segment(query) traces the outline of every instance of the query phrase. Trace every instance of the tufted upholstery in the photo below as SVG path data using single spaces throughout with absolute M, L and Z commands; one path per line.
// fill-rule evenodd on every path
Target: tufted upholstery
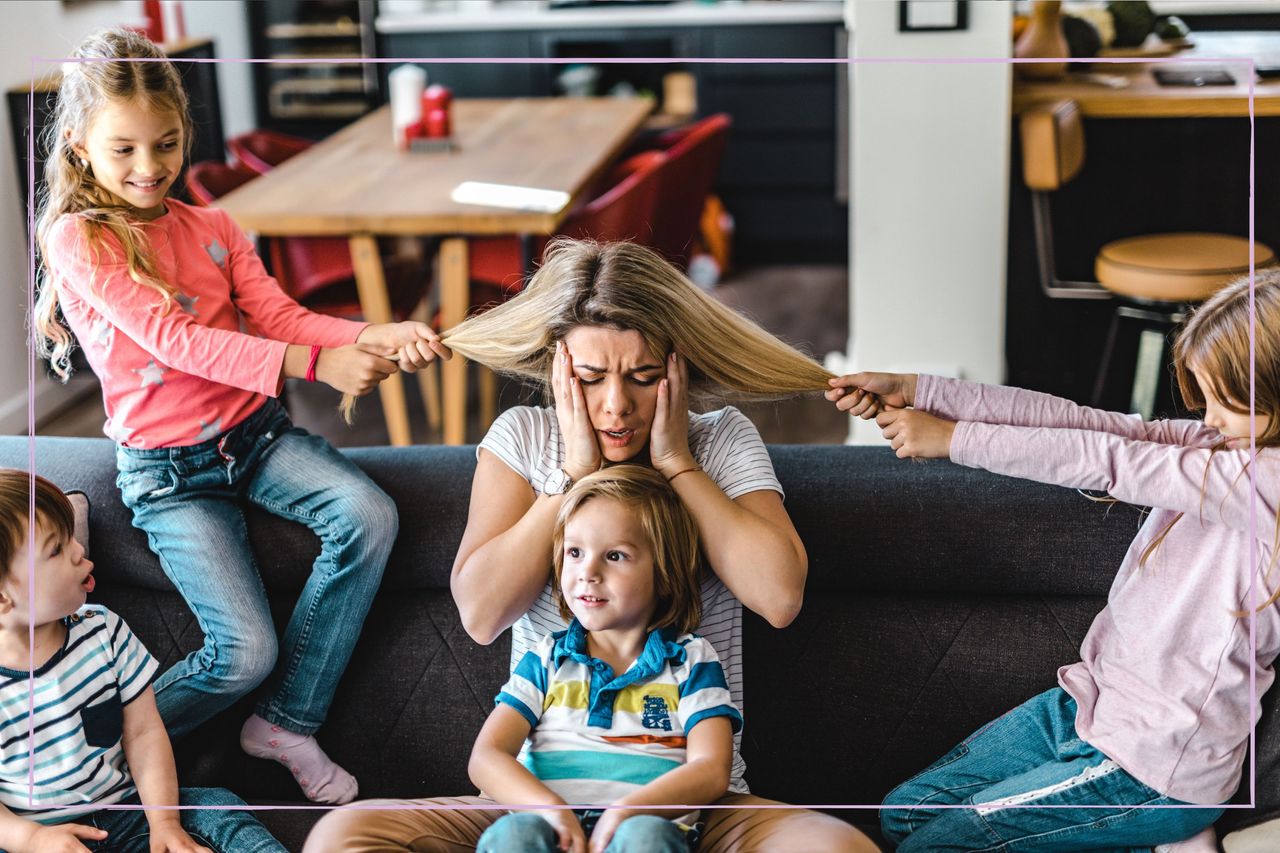
M 774 446 L 769 448 L 811 563 L 805 607 L 793 626 L 778 632 L 750 615 L 746 627 L 746 723 L 743 742 L 749 782 L 760 795 L 808 804 L 873 803 L 981 724 L 1054 683 L 1056 667 L 1072 661 L 1141 517 L 1133 506 L 1092 503 L 1073 491 L 1001 478 L 944 463 L 907 463 L 880 448 Z M 448 592 L 448 574 L 465 519 L 474 456 L 472 448 L 417 447 L 349 450 L 350 454 L 400 505 L 401 530 L 384 583 L 320 737 L 326 749 L 359 778 L 362 796 L 418 796 L 470 792 L 464 768 L 471 743 L 506 672 L 509 641 L 480 648 L 463 632 Z M 168 665 L 199 643 L 199 629 L 163 575 L 142 534 L 132 527 L 114 484 L 113 448 L 107 440 L 46 438 L 37 440 L 36 469 L 65 488 L 80 488 L 91 499 L 91 547 L 99 582 L 94 598 L 120 612 L 158 658 Z M 222 784 L 257 802 L 298 804 L 298 791 L 283 768 L 241 755 L 235 735 L 250 706 L 247 700 L 177 747 L 183 784 Z M 249 529 L 280 627 L 318 549 L 317 540 L 304 528 L 251 510 Z M 1271 692 L 1258 740 L 1260 811 L 1229 811 L 1221 827 L 1251 824 L 1280 809 L 1280 729 Z M 298 849 L 316 811 L 272 811 L 259 814 L 292 849 Z M 0 436 L 0 465 L 26 467 L 27 439 Z M 874 831 L 874 810 L 841 811 L 841 816 Z

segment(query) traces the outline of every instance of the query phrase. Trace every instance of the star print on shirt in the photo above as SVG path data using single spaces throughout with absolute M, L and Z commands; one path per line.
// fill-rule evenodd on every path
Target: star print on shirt
M 141 377 L 141 388 L 145 388 L 149 385 L 164 385 L 163 374 L 168 372 L 168 368 L 157 365 L 154 359 L 150 359 L 145 367 L 132 370 Z
M 215 236 L 212 243 L 204 246 L 210 257 L 220 268 L 226 269 L 226 258 L 229 253 L 226 248 L 222 246 Z
M 195 305 L 200 296 L 192 296 L 182 293 L 178 293 L 175 297 L 182 310 L 192 316 L 198 316 L 198 312 Z
M 102 319 L 100 323 L 96 324 L 91 328 L 90 337 L 91 341 L 96 345 L 103 347 L 108 347 L 112 340 L 114 328 L 108 320 Z
M 203 419 L 199 419 L 200 429 L 196 438 L 196 442 L 202 442 L 215 437 L 221 432 L 222 419 L 219 417 L 210 423 L 206 423 Z

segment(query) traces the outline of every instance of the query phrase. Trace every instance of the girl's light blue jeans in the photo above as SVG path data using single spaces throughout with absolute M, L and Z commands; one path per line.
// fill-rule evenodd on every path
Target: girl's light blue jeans
M 482 835 L 476 847 L 477 853 L 559 853 L 560 849 L 557 833 L 550 823 L 537 813 L 517 812 L 504 815 L 489 827 Z M 672 821 L 653 815 L 638 815 L 625 820 L 619 825 L 604 853 L 689 853 L 690 847 L 682 830 Z
M 227 432 L 194 446 L 152 449 L 117 448 L 118 484 L 136 526 L 144 531 L 163 569 L 190 607 L 204 635 L 203 645 L 161 675 L 154 684 L 158 708 L 171 736 L 180 737 L 262 684 L 255 712 L 267 720 L 297 734 L 311 734 L 322 724 L 376 591 L 398 529 L 396 504 L 362 472 L 324 439 L 293 426 L 282 406 L 270 399 L 257 412 Z M 259 569 L 249 543 L 245 512 L 249 503 L 308 526 L 320 538 L 321 548 L 279 644 Z
M 287 853 L 287 849 L 247 810 L 237 810 L 235 806 L 245 806 L 243 800 L 224 788 L 184 788 L 179 790 L 179 805 L 203 807 L 192 809 L 182 809 L 179 813 L 182 826 L 196 842 L 218 853 Z M 91 851 L 106 853 L 151 853 L 149 829 L 143 810 L 103 808 L 89 816 L 76 818 L 73 822 L 106 830 L 110 834 L 104 842 L 82 841 Z M 137 795 L 120 803 L 138 805 Z
M 924 771 L 891 791 L 882 804 L 881 825 L 884 837 L 897 844 L 899 853 L 926 851 L 1059 851 L 1076 850 L 1149 851 L 1153 846 L 1189 838 L 1216 821 L 1224 809 L 1194 806 L 1161 794 L 1131 776 L 1094 747 L 1079 738 L 1075 730 L 1076 703 L 1063 689 L 1055 688 L 1029 700 L 978 731 Z

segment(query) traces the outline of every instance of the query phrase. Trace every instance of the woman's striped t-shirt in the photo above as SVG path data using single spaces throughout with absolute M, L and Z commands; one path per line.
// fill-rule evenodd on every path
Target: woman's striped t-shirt
M 754 425 L 740 411 L 730 406 L 705 414 L 689 414 L 689 447 L 697 463 L 731 500 L 760 489 L 782 492 L 767 451 Z M 553 407 L 513 407 L 500 414 L 476 450 L 488 449 L 540 493 L 549 474 L 564 465 L 564 447 Z M 742 606 L 716 574 L 708 572 L 701 585 L 702 621 L 695 632 L 713 645 L 725 675 L 733 702 L 744 715 L 742 664 Z M 530 610 L 512 626 L 511 671 L 515 670 L 521 660 L 544 636 L 567 628 L 556 604 L 549 581 Z M 730 792 L 747 793 L 745 766 L 740 754 L 740 733 L 736 733 Z
M 153 680 L 158 664 L 119 616 L 103 607 L 89 604 L 65 620 L 67 634 L 63 647 L 33 673 L 0 667 L 0 803 L 21 817 L 44 823 L 65 822 L 131 795 L 135 789 L 123 752 L 123 707 L 139 696 Z

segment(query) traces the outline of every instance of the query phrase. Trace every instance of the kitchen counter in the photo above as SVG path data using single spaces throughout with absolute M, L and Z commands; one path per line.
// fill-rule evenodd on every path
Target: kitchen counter
M 541 3 L 460 3 L 454 8 L 432 8 L 422 11 L 387 11 L 402 8 L 386 2 L 375 23 L 375 30 L 381 34 L 455 31 L 538 30 L 582 28 L 614 28 L 739 25 L 765 25 L 836 22 L 843 19 L 844 3 L 839 0 L 804 0 L 797 2 L 754 0 L 712 3 L 687 0 L 669 4 L 623 4 L 552 9 Z

